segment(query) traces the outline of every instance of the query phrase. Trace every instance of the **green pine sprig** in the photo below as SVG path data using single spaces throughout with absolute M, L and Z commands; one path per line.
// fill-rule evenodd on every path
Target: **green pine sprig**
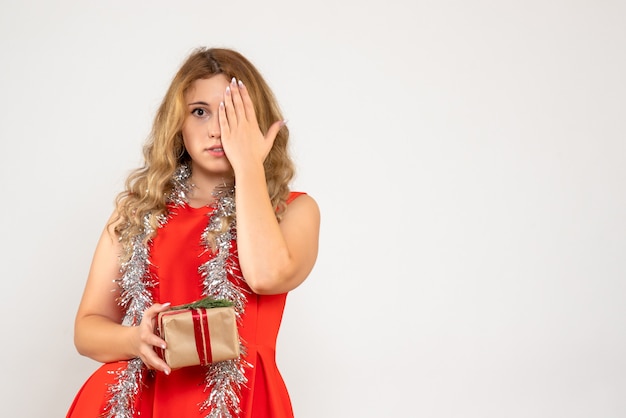
M 187 304 L 182 305 L 178 305 L 171 308 L 171 310 L 194 309 L 206 309 L 224 307 L 230 307 L 234 305 L 231 301 L 224 299 L 216 299 L 209 297 L 204 298 Z

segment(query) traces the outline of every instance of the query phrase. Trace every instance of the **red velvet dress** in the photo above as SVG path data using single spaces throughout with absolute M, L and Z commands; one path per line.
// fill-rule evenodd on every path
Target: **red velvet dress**
M 271 295 L 256 295 L 245 285 L 247 302 L 239 329 L 239 333 L 247 348 L 245 360 L 253 366 L 246 369 L 245 374 L 248 381 L 242 392 L 241 400 L 242 418 L 293 418 L 293 413 L 288 393 L 275 361 L 275 347 L 287 294 Z M 184 205 L 173 210 L 173 214 L 167 223 L 159 229 L 153 241 L 150 254 L 151 271 L 160 283 L 153 291 L 154 301 L 160 303 L 169 302 L 173 305 L 184 304 L 202 298 L 202 281 L 197 268 L 211 257 L 201 243 L 200 237 L 208 222 L 211 208 L 194 208 Z M 136 416 L 141 418 L 204 417 L 209 411 L 200 412 L 199 405 L 206 400 L 208 393 L 205 389 L 205 379 L 206 367 L 198 366 L 175 370 L 168 376 L 161 372 L 144 372 L 144 385 L 136 400 Z M 108 399 L 108 387 L 116 381 L 115 371 L 127 365 L 125 361 L 104 364 L 90 376 L 76 396 L 67 414 L 68 418 L 95 418 L 101 416 Z M 302 193 L 291 193 L 289 202 Z

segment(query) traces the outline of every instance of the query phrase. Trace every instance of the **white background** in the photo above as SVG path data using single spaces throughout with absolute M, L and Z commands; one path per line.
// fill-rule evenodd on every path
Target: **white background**
M 278 346 L 278 362 L 290 391 L 297 418 L 342 417 L 535 417 L 626 417 L 626 80 L 626 3 L 617 0 L 445 1 L 399 0 L 218 2 L 208 1 L 1 1 L 0 6 L 0 218 L 2 285 L 0 358 L 2 415 L 9 417 L 63 417 L 80 385 L 98 365 L 78 355 L 72 345 L 73 321 L 96 241 L 127 173 L 141 163 L 141 150 L 157 107 L 175 71 L 192 49 L 201 45 L 237 48 L 257 65 L 274 90 L 289 121 L 299 173 L 293 188 L 309 192 L 319 203 L 323 217 L 319 261 L 307 282 L 290 294 Z

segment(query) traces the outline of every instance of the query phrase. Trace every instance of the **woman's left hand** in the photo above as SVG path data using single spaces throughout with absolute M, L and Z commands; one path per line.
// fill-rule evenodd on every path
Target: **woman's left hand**
M 256 116 L 253 104 L 247 89 L 243 83 L 233 78 L 224 95 L 224 101 L 219 110 L 219 118 L 222 146 L 227 157 L 235 172 L 239 169 L 256 164 L 262 164 L 272 148 L 273 143 L 279 131 L 284 125 L 284 121 L 277 121 L 272 124 L 265 135 L 261 131 Z

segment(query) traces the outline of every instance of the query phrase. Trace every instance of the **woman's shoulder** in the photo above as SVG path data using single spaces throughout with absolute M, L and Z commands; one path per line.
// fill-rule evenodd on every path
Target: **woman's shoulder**
M 291 203 L 293 201 L 297 198 L 303 195 L 307 195 L 307 193 L 306 192 L 298 191 L 291 191 L 286 201 L 287 204 Z
M 308 207 L 317 208 L 317 203 L 315 199 L 307 192 L 299 191 L 291 191 L 285 203 L 289 207 L 295 207 L 293 206 L 302 207 Z
M 291 191 L 286 201 L 287 206 L 285 212 L 286 217 L 294 217 L 319 218 L 319 208 L 317 203 L 313 197 L 309 193 L 300 191 Z

